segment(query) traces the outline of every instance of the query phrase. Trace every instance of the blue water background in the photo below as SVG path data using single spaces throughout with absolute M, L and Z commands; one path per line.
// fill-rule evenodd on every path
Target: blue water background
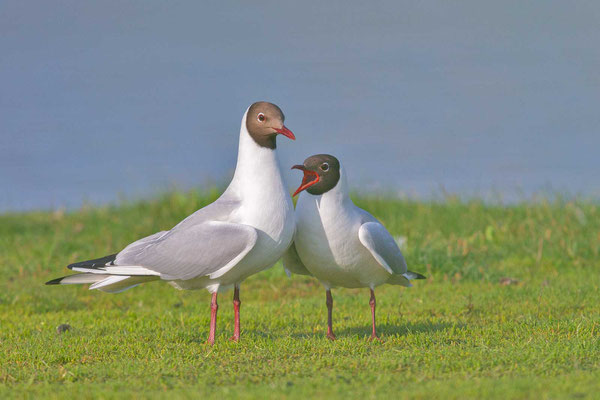
M 0 2 L 0 211 L 81 206 L 85 202 L 100 204 L 151 196 L 164 190 L 227 183 L 235 165 L 240 118 L 250 102 L 265 99 L 279 104 L 287 115 L 286 124 L 297 134 L 297 142 L 278 140 L 281 163 L 288 167 L 315 153 L 329 152 L 339 157 L 348 170 L 352 187 L 359 190 L 378 190 L 426 198 L 447 192 L 465 196 L 496 197 L 510 202 L 539 193 L 567 193 L 599 198 L 600 190 L 600 2 L 594 1 L 460 1 L 381 1 L 259 2 L 237 1 L 204 2 L 146 1 L 4 1 Z M 299 185 L 298 172 L 285 170 L 290 188 Z

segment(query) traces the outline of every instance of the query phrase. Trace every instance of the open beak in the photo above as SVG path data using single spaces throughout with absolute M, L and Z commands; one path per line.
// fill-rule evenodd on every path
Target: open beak
M 320 176 L 315 172 L 307 169 L 302 165 L 295 165 L 290 169 L 297 169 L 302 170 L 304 174 L 303 179 L 301 184 L 298 188 L 294 193 L 292 197 L 294 197 L 302 191 L 315 184 L 319 182 Z
M 278 134 L 281 134 L 293 140 L 295 140 L 295 136 L 288 128 L 283 125 L 282 126 L 281 128 L 274 128 L 275 130 Z

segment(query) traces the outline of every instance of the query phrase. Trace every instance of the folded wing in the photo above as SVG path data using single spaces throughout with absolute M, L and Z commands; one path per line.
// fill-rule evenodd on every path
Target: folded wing
M 256 243 L 258 235 L 256 230 L 251 226 L 227 222 L 213 221 L 207 221 L 199 224 L 160 233 L 133 243 L 117 254 L 113 264 L 105 267 L 106 271 L 128 268 L 124 273 L 131 275 L 136 268 L 153 271 L 163 279 L 170 280 L 178 279 L 185 280 L 201 276 L 208 276 L 213 279 L 221 276 L 242 260 L 252 249 Z
M 305 275 L 312 275 L 305 266 L 302 262 L 299 256 L 295 247 L 295 243 L 293 241 L 288 249 L 284 254 L 282 258 L 284 270 L 289 277 L 292 273 L 296 274 Z
M 391 235 L 381 223 L 377 222 L 366 222 L 361 225 L 359 229 L 359 239 L 363 246 L 368 249 L 378 263 L 391 274 L 400 275 L 407 273 L 407 266 L 404 258 L 397 244 Z

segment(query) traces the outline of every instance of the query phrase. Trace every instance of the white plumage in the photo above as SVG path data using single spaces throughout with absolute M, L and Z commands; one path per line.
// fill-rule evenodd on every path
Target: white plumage
M 132 243 L 116 255 L 115 259 L 103 265 L 91 268 L 87 266 L 73 266 L 73 270 L 90 274 L 97 274 L 104 279 L 96 282 L 89 289 L 110 290 L 112 284 L 122 286 L 125 280 L 141 276 L 158 277 L 182 289 L 194 289 L 207 288 L 212 292 L 226 289 L 239 284 L 249 276 L 273 265 L 281 256 L 292 240 L 294 229 L 293 205 L 283 180 L 275 151 L 258 145 L 250 136 L 246 128 L 247 111 L 241 124 L 238 161 L 232 182 L 220 198 L 213 203 L 189 216 L 169 231 L 159 232 Z M 61 283 L 76 283 L 73 277 Z M 111 276 L 118 275 L 118 279 Z
M 304 191 L 300 194 L 296 207 L 296 231 L 293 248 L 284 257 L 284 268 L 291 272 L 304 270 L 318 278 L 326 288 L 343 287 L 351 288 L 364 287 L 374 288 L 384 283 L 399 284 L 406 286 L 412 286 L 404 275 L 407 271 L 406 262 L 394 238 L 378 220 L 367 212 L 354 205 L 348 194 L 347 181 L 344 169 L 340 167 L 340 179 L 335 187 L 322 195 L 312 195 Z M 299 260 L 304 267 L 298 265 Z M 295 249 L 297 256 L 293 254 Z
M 82 273 L 47 282 L 50 284 L 69 284 L 92 283 L 89 289 L 97 289 L 109 292 L 119 292 L 142 283 L 161 279 L 180 289 L 208 289 L 213 295 L 213 307 L 216 316 L 216 293 L 235 286 L 237 298 L 239 286 L 247 277 L 271 266 L 281 257 L 292 241 L 295 226 L 292 202 L 281 174 L 274 145 L 276 134 L 281 133 L 293 139 L 293 135 L 283 124 L 284 115 L 279 108 L 271 103 L 258 102 L 251 106 L 243 116 L 240 132 L 237 166 L 231 183 L 219 199 L 189 216 L 170 230 L 156 233 L 132 243 L 115 255 L 74 264 L 68 267 Z M 253 109 L 253 119 L 252 124 L 247 124 L 248 113 Z M 247 127 L 253 124 L 256 128 L 250 133 Z M 214 337 L 213 323 L 210 330 Z
M 328 169 L 332 169 L 339 164 L 339 178 L 335 184 L 325 192 L 317 195 L 302 190 L 296 205 L 296 232 L 293 244 L 283 257 L 284 267 L 288 275 L 295 273 L 315 276 L 324 286 L 328 292 L 328 308 L 331 301 L 330 289 L 338 287 L 355 288 L 367 287 L 373 290 L 378 286 L 386 283 L 405 286 L 412 286 L 409 280 L 423 278 L 420 274 L 407 271 L 407 266 L 403 256 L 394 238 L 378 220 L 366 211 L 356 206 L 349 197 L 346 175 L 342 166 L 332 155 L 319 155 L 310 157 L 300 169 L 319 174 L 321 179 L 330 170 L 321 171 L 316 163 L 326 160 L 336 160 L 328 163 Z M 374 295 L 372 291 L 373 313 L 374 311 Z M 306 168 L 307 162 L 315 164 Z M 372 332 L 375 336 L 375 324 Z M 329 337 L 334 338 L 332 331 Z

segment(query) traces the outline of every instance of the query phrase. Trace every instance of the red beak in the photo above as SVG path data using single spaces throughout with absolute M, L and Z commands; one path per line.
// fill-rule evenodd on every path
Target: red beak
M 319 182 L 320 176 L 315 172 L 307 169 L 302 165 L 295 165 L 290 169 L 297 169 L 302 170 L 304 174 L 303 179 L 301 184 L 298 188 L 294 193 L 292 197 L 294 197 L 302 191 L 315 184 Z
M 295 140 L 295 136 L 292 131 L 291 131 L 286 127 L 283 125 L 282 124 L 282 128 L 274 128 L 277 133 L 280 134 L 281 134 L 293 140 Z

